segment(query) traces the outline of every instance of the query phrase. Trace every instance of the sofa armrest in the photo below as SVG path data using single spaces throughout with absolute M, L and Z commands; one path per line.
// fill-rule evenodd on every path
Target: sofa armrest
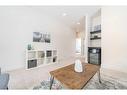
M 1 73 L 1 67 L 0 69 L 0 75 Z
M 8 89 L 9 76 L 9 74 L 5 73 L 6 74 L 1 74 L 0 77 L 0 89 Z

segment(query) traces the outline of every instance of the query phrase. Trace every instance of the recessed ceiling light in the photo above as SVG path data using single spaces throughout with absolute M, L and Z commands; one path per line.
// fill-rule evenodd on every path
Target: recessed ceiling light
M 67 16 L 67 13 L 63 13 L 62 16 Z
M 78 26 L 80 23 L 81 22 L 77 22 Z

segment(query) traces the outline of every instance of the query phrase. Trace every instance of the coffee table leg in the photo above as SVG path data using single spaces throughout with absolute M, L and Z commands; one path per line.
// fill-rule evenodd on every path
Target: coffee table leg
M 54 80 L 54 77 L 52 75 L 50 78 L 50 88 L 51 90 L 52 86 Z
M 98 75 L 99 83 L 103 83 L 101 81 L 100 70 L 99 68 L 98 73 Z

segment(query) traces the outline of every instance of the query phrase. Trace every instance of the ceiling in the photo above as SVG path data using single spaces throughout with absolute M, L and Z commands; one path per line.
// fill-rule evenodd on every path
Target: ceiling
M 52 16 L 61 21 L 66 25 L 70 25 L 68 26 L 73 25 L 78 23 L 81 18 L 88 15 L 91 16 L 101 8 L 100 6 L 38 6 L 34 7 L 36 6 L 30 6 L 34 9 L 38 8 L 36 9 L 40 12 L 42 12 L 48 15 Z

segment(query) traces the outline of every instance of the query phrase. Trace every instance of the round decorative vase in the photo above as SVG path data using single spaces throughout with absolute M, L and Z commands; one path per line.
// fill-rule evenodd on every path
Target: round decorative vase
M 83 72 L 83 67 L 81 62 L 78 58 L 76 61 L 75 59 L 75 63 L 74 68 L 75 72 Z

